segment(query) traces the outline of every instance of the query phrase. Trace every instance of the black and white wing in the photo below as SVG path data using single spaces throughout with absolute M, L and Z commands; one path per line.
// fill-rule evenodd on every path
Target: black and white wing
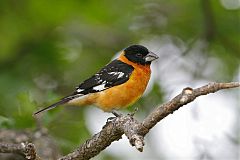
M 131 74 L 134 69 L 133 66 L 129 65 L 118 60 L 115 60 L 113 61 L 107 65 L 94 75 L 82 83 L 76 88 L 76 92 L 73 94 L 81 94 L 85 95 L 89 93 L 93 93 L 102 91 L 117 85 L 123 84 L 124 82 L 128 81 Z
M 123 84 L 124 82 L 128 81 L 131 74 L 134 69 L 132 66 L 122 62 L 118 60 L 114 60 L 103 68 L 93 76 L 86 80 L 77 87 L 75 92 L 72 94 L 63 98 L 59 101 L 49 106 L 34 113 L 35 115 L 40 113 L 51 109 L 54 108 L 59 105 L 64 104 L 74 99 L 90 93 L 93 93 L 102 91 L 117 85 Z

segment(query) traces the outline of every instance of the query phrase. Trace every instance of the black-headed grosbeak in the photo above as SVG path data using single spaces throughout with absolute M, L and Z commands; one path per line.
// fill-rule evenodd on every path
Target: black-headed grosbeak
M 122 108 L 124 108 L 132 104 L 141 97 L 147 86 L 151 74 L 150 63 L 159 57 L 143 46 L 139 45 L 131 45 L 122 51 L 119 57 L 108 64 L 104 67 L 98 72 L 94 75 L 80 84 L 76 89 L 74 93 L 63 98 L 59 101 L 49 106 L 34 113 L 35 115 L 39 113 L 44 111 L 49 110 L 63 104 L 67 104 L 80 106 L 89 105 L 95 105 L 104 111 L 108 112 Z

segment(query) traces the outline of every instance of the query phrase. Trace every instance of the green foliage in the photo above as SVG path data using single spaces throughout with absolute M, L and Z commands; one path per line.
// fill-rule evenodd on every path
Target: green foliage
M 21 93 L 19 93 L 16 98 L 17 98 L 17 102 L 18 106 L 17 107 L 17 111 L 13 113 L 13 118 L 15 122 L 15 127 L 18 128 L 29 128 L 35 126 L 34 121 L 32 117 L 32 114 L 34 110 L 34 106 L 35 106 L 33 102 L 31 102 L 29 93 L 23 92 Z
M 65 154 L 70 152 L 72 150 L 77 146 L 85 141 L 90 135 L 84 121 L 84 112 L 78 108 L 75 107 L 71 108 L 70 106 L 70 108 L 62 110 L 62 111 L 55 114 L 53 114 L 49 113 L 48 118 L 48 123 L 47 127 L 50 131 L 53 136 L 57 139 L 57 143 L 61 146 L 63 147 L 63 152 L 64 150 Z
M 0 128 L 8 128 L 13 127 L 14 120 L 3 116 L 0 116 Z

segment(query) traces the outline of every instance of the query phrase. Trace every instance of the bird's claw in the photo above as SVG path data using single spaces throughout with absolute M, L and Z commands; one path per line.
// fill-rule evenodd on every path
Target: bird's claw
M 135 107 L 133 112 L 128 114 L 129 116 L 133 117 L 136 113 L 138 111 L 138 107 Z
M 123 114 L 119 113 L 118 113 L 115 111 L 110 112 L 116 117 L 119 117 Z
M 120 113 L 118 113 L 115 111 L 110 112 L 116 117 L 109 117 L 107 120 L 107 122 L 109 122 L 113 120 L 118 117 L 122 116 L 122 114 Z M 133 117 L 136 113 L 138 111 L 138 107 L 135 107 L 134 111 L 132 113 L 128 113 L 129 116 Z
M 113 117 L 109 117 L 107 120 L 107 122 L 109 122 L 117 118 L 118 117 L 122 116 L 122 114 L 120 113 L 118 113 L 115 111 L 110 112 L 115 116 Z
M 107 119 L 107 123 L 112 121 L 117 117 L 110 117 L 108 118 Z

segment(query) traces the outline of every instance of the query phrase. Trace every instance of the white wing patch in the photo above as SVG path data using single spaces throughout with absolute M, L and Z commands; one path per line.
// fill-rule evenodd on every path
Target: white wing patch
M 101 91 L 107 89 L 105 87 L 106 83 L 103 83 L 103 84 L 93 87 L 93 90 L 97 91 Z
M 124 73 L 122 72 L 109 72 L 108 74 L 114 75 L 118 75 L 117 79 L 118 78 L 120 78 L 124 76 Z
M 83 89 L 78 88 L 77 91 L 78 92 L 80 93 L 81 92 L 85 90 Z

